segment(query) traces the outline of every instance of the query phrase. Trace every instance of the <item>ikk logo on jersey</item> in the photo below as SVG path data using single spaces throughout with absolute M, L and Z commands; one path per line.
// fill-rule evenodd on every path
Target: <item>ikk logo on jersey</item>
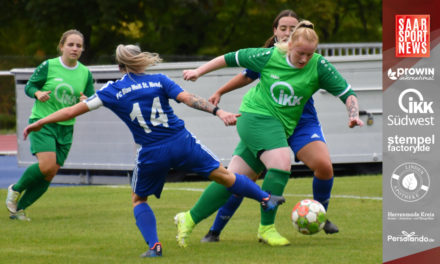
M 396 57 L 430 57 L 430 15 L 395 15 L 395 25 L 396 29 L 395 37 L 396 41 L 395 54 Z
M 301 103 L 302 96 L 300 97 L 294 95 L 294 90 L 292 86 L 289 83 L 285 82 L 275 82 L 270 88 L 270 90 L 273 100 L 277 103 L 284 106 L 291 106 L 300 105 Z
M 56 86 L 55 88 L 54 95 L 57 101 L 65 105 L 72 105 L 78 102 L 78 98 L 74 94 L 73 96 L 74 91 L 72 86 L 66 83 L 64 83 L 62 79 L 59 78 L 55 80 L 62 82 Z

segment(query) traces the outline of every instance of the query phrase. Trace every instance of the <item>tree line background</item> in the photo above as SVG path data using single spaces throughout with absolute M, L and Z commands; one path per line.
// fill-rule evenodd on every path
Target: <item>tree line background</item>
M 276 15 L 283 9 L 293 9 L 300 17 L 313 21 L 321 43 L 364 42 L 382 42 L 382 0 L 187 0 L 77 0 L 73 1 L 57 0 L 0 0 L 2 12 L 0 19 L 0 71 L 7 71 L 13 68 L 24 67 L 35 67 L 48 58 L 57 56 L 57 47 L 61 34 L 68 29 L 77 29 L 85 35 L 85 50 L 80 60 L 84 65 L 114 64 L 114 49 L 119 44 L 137 44 L 144 50 L 159 53 L 165 61 L 207 60 L 218 55 L 241 48 L 262 46 L 265 40 L 272 35 L 272 23 Z M 15 101 L 13 80 L 0 78 L 0 129 L 5 126 L 1 121 L 2 117 L 13 115 L 15 124 Z

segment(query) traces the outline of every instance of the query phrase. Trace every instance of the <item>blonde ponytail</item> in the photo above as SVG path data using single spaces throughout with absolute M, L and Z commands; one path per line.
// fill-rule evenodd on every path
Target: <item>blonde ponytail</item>
M 157 53 L 142 52 L 139 46 L 135 45 L 123 45 L 121 44 L 117 46 L 116 53 L 116 60 L 122 70 L 126 72 L 140 73 L 144 72 L 147 67 L 154 65 L 161 62 L 162 60 Z

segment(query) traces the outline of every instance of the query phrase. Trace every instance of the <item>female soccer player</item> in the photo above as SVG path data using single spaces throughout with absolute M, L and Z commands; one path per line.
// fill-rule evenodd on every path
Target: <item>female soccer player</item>
M 194 81 L 204 74 L 226 66 L 232 67 L 241 66 L 260 73 L 260 82 L 244 96 L 240 109 L 242 116 L 238 119 L 237 128 L 241 140 L 235 150 L 234 155 L 239 156 L 252 170 L 258 174 L 266 167 L 267 171 L 262 188 L 276 195 L 281 195 L 290 175 L 290 150 L 287 138 L 292 134 L 301 116 L 305 103 L 319 88 L 325 89 L 342 100 L 346 104 L 349 115 L 349 127 L 360 126 L 364 124 L 359 118 L 358 103 L 355 94 L 347 83 L 332 65 L 320 55 L 314 52 L 318 44 L 318 37 L 310 21 L 301 21 L 290 36 L 288 42 L 277 43 L 274 48 L 251 48 L 229 53 L 216 58 L 194 70 L 187 70 L 183 72 L 184 79 Z M 278 233 L 274 226 L 276 211 L 268 212 L 262 211 L 260 226 L 258 232 L 258 238 L 272 246 L 289 245 L 289 241 Z M 195 223 L 199 222 L 217 209 L 205 198 L 203 206 L 196 205 L 189 211 Z M 219 187 L 212 183 L 203 193 L 215 193 Z
M 71 106 L 84 99 L 94 94 L 93 80 L 90 71 L 78 61 L 84 49 L 84 38 L 81 32 L 74 30 L 69 30 L 63 33 L 58 46 L 61 56 L 47 60 L 38 66 L 25 87 L 25 91 L 28 96 L 36 99 L 28 123 L 32 123 L 60 109 Z M 39 132 L 34 133 L 30 136 L 31 152 L 37 157 L 38 162 L 28 167 L 16 184 L 11 184 L 8 189 L 6 204 L 11 219 L 30 220 L 26 215 L 24 210 L 31 205 L 46 192 L 53 178 L 64 163 L 71 148 L 75 118 L 47 126 Z
M 294 153 L 296 161 L 301 161 L 314 172 L 313 185 L 312 183 L 314 199 L 320 202 L 327 211 L 330 198 L 331 191 L 333 184 L 333 169 L 330 157 L 314 105 L 312 96 L 304 106 L 304 110 L 292 136 L 287 139 L 290 147 Z M 272 47 L 278 42 L 287 41 L 294 28 L 299 22 L 299 18 L 295 12 L 291 10 L 282 10 L 276 17 L 272 24 L 273 34 L 265 43 L 264 47 Z M 217 242 L 221 232 L 229 220 L 241 204 L 243 197 L 232 195 L 226 204 L 220 208 L 214 222 L 209 231 L 201 241 L 204 242 Z M 260 77 L 259 73 L 246 69 L 217 90 L 209 99 L 210 102 L 217 106 L 220 101 L 222 95 L 229 92 L 247 85 Z M 242 160 L 240 156 L 234 155 L 230 164 L 228 170 L 246 175 L 256 180 L 259 176 Z M 328 234 L 332 234 L 339 231 L 336 225 L 327 220 L 323 230 Z
M 145 241 L 149 246 L 149 250 L 142 254 L 141 257 L 153 257 L 162 256 L 162 246 L 158 239 L 155 216 L 147 201 L 148 196 L 153 195 L 160 198 L 167 174 L 171 167 L 182 171 L 195 172 L 217 182 L 227 190 L 227 195 L 220 199 L 224 203 L 232 193 L 252 198 L 260 202 L 264 210 L 272 210 L 285 201 L 283 197 L 271 195 L 261 190 L 259 186 L 245 176 L 227 171 L 213 154 L 194 137 L 184 126 L 184 122 L 175 115 L 169 103 L 170 98 L 194 108 L 207 112 L 219 117 L 227 125 L 235 125 L 238 115 L 224 111 L 213 105 L 206 100 L 187 92 L 163 74 L 145 74 L 145 68 L 161 61 L 159 55 L 141 51 L 139 47 L 134 45 L 119 45 L 116 50 L 116 58 L 120 69 L 125 75 L 118 81 L 109 83 L 99 90 L 92 97 L 71 107 L 60 110 L 26 127 L 23 133 L 25 139 L 31 131 L 38 131 L 46 124 L 67 120 L 103 106 L 107 107 L 117 115 L 129 128 L 136 143 L 140 146 L 137 152 L 136 166 L 133 173 L 132 186 L 132 202 L 136 223 Z M 178 237 L 180 245 L 185 245 L 184 237 Z M 185 223 L 185 219 L 181 217 L 180 222 Z

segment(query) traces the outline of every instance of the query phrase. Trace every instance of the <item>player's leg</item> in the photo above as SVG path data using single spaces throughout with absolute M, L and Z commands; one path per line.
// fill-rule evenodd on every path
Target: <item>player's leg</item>
M 255 159 L 259 159 L 264 165 L 267 170 L 263 182 L 262 189 L 274 195 L 282 195 L 290 175 L 290 170 L 291 164 L 290 157 L 291 153 L 287 140 L 284 127 L 279 120 L 273 117 L 243 112 L 241 117 L 237 120 L 237 128 L 240 138 L 252 154 Z M 270 211 L 261 210 L 261 221 L 258 233 L 259 239 L 273 245 L 285 245 L 289 244 L 288 240 L 280 236 L 275 230 L 274 221 L 276 214 L 276 210 Z
M 329 154 L 328 149 L 325 143 L 321 141 L 314 141 L 307 144 L 298 151 L 296 156 L 300 160 L 308 167 L 314 172 L 313 189 L 314 199 L 320 202 L 324 206 L 327 211 L 328 207 L 333 181 L 333 169 Z
M 184 162 L 178 167 L 190 171 L 196 172 L 207 177 L 215 182 L 210 184 L 205 190 L 195 205 L 190 211 L 177 214 L 175 219 L 178 229 L 178 234 L 177 239 L 180 246 L 187 247 L 186 241 L 195 225 L 219 209 L 227 200 L 232 194 L 236 194 L 254 199 L 260 202 L 265 209 L 272 210 L 279 204 L 284 203 L 284 198 L 274 195 L 270 195 L 266 192 L 262 191 L 260 187 L 246 176 L 232 173 L 221 166 L 218 160 L 205 146 L 201 146 L 199 142 L 192 138 L 191 142 L 186 142 L 188 151 L 182 152 Z M 179 148 L 184 147 L 183 141 L 179 143 Z
M 213 224 L 209 231 L 201 241 L 202 242 L 215 242 L 219 241 L 219 237 L 221 232 L 240 205 L 243 199 L 243 196 L 235 195 L 231 195 L 227 202 L 219 209 Z M 258 175 L 239 155 L 234 155 L 231 160 L 229 164 L 227 169 L 232 172 L 237 173 L 248 176 L 254 181 L 258 180 Z
M 23 210 L 31 205 L 41 197 L 47 190 L 49 186 L 51 181 L 58 171 L 60 167 L 56 161 L 56 152 L 42 152 L 36 154 L 37 158 L 38 158 L 39 170 L 44 177 L 37 180 L 31 185 L 29 185 L 18 203 L 17 210 Z
M 162 246 L 158 239 L 156 219 L 153 211 L 147 202 L 147 197 L 141 197 L 133 192 L 132 195 L 132 200 L 134 216 L 136 220 L 136 224 L 143 237 L 145 242 L 149 245 L 149 249 L 139 257 L 157 257 L 162 256 Z
M 69 152 L 72 143 L 73 131 L 73 126 L 60 126 L 56 124 L 51 124 L 38 131 L 30 134 L 31 148 L 31 152 L 37 157 L 38 162 L 28 167 L 18 182 L 9 189 L 20 193 L 24 193 L 20 198 L 16 200 L 16 213 L 11 213 L 11 219 L 30 220 L 25 215 L 24 210 L 40 198 L 47 190 L 51 181 L 65 161 Z
M 290 169 L 291 165 L 290 158 L 290 148 L 286 147 L 274 149 L 263 152 L 260 157 L 261 160 L 268 169 L 263 182 L 262 189 L 276 195 L 282 195 L 286 185 L 290 176 Z M 272 246 L 285 246 L 291 243 L 284 237 L 279 234 L 275 227 L 276 210 L 268 211 L 261 210 L 261 220 L 258 232 L 259 241 L 266 243 Z
M 163 189 L 167 173 L 169 169 L 169 163 L 167 159 L 167 155 L 168 149 L 164 145 L 151 148 L 141 148 L 138 152 L 136 166 L 133 172 L 132 180 L 131 184 L 132 188 L 132 201 L 134 217 L 136 220 L 136 224 L 145 241 L 148 246 L 148 250 L 139 257 L 155 257 L 162 256 L 162 246 L 159 240 L 157 230 L 157 225 L 155 215 L 152 209 L 147 202 L 147 198 L 152 195 L 154 195 L 159 198 Z
M 328 209 L 333 183 L 333 168 L 327 146 L 324 142 L 319 140 L 310 142 L 304 146 L 297 152 L 296 157 L 314 172 L 313 185 L 313 197 L 323 205 L 326 210 Z M 336 233 L 339 231 L 336 225 L 328 220 L 323 230 L 328 234 Z

